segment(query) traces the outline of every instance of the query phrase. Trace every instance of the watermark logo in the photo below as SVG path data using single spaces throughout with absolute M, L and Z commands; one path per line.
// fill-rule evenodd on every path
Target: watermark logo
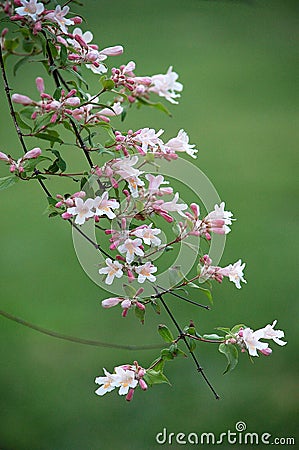
M 218 434 L 211 432 L 192 432 L 188 433 L 178 432 L 169 432 L 165 427 L 161 432 L 157 433 L 155 438 L 157 443 L 161 445 L 165 444 L 174 445 L 180 444 L 181 445 L 221 445 L 225 444 L 241 446 L 242 445 L 246 446 L 261 445 L 268 445 L 272 444 L 277 445 L 295 445 L 296 443 L 294 437 L 274 437 L 270 432 L 256 433 L 258 432 L 247 431 L 247 424 L 243 421 L 238 421 L 235 425 L 235 429 L 222 432 Z

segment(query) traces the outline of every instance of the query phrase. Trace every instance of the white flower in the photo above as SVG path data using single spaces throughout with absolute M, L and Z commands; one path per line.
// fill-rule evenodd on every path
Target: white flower
M 263 332 L 263 336 L 261 336 L 265 339 L 271 339 L 277 344 L 281 346 L 283 346 L 287 344 L 288 343 L 281 340 L 279 339 L 284 337 L 284 331 L 280 330 L 274 330 L 275 325 L 276 327 L 277 320 L 275 320 L 272 325 L 269 324 L 264 327 L 264 328 L 259 331 L 262 331 Z
M 31 0 L 27 1 L 25 0 L 21 0 L 21 2 L 23 6 L 21 7 L 16 8 L 15 11 L 18 15 L 23 16 L 28 16 L 32 18 L 35 22 L 38 18 L 38 14 L 39 15 L 44 11 L 44 7 L 43 3 L 38 3 L 37 0 Z
M 150 146 L 154 152 L 156 150 L 159 148 L 162 150 L 164 147 L 163 141 L 158 137 L 162 134 L 163 134 L 164 130 L 160 129 L 157 133 L 154 129 L 147 128 L 143 128 L 140 133 L 136 135 L 135 140 L 141 144 L 141 148 L 146 154 Z
M 98 377 L 95 379 L 95 383 L 101 385 L 95 392 L 97 395 L 102 396 L 107 392 L 109 392 L 115 389 L 115 385 L 112 385 L 112 382 L 115 382 L 115 375 L 108 372 L 107 372 L 105 368 L 103 370 L 106 376 L 104 377 Z
M 241 288 L 240 281 L 247 283 L 243 276 L 244 275 L 243 271 L 245 267 L 245 263 L 242 264 L 242 262 L 240 258 L 236 263 L 232 264 L 220 269 L 218 272 L 222 275 L 224 276 L 228 276 L 230 281 L 232 281 L 236 286 L 239 290 Z
M 119 278 L 123 276 L 122 265 L 117 261 L 112 262 L 112 261 L 109 257 L 105 260 L 107 267 L 99 269 L 99 274 L 107 274 L 107 276 L 105 282 L 106 284 L 111 285 L 114 279 L 114 277 Z
M 184 86 L 179 82 L 175 81 L 178 79 L 178 74 L 172 71 L 172 66 L 170 66 L 166 74 L 158 74 L 151 77 L 153 85 L 149 89 L 150 92 L 153 92 L 164 98 L 172 103 L 179 103 L 173 99 L 180 97 L 180 94 L 176 94 L 175 92 L 181 92 Z
M 258 356 L 257 350 L 264 351 L 268 348 L 268 343 L 263 343 L 258 341 L 263 337 L 263 333 L 259 330 L 253 332 L 253 330 L 249 328 L 245 328 L 243 331 L 243 339 L 246 346 L 250 355 L 253 356 Z
M 140 247 L 141 244 L 142 246 L 142 240 L 140 239 L 131 240 L 133 239 L 125 239 L 127 240 L 123 244 L 118 247 L 119 252 L 123 254 L 126 254 L 126 262 L 130 264 L 134 259 L 134 254 L 138 255 L 139 256 L 144 256 L 144 252 L 143 251 Z
M 172 201 L 170 202 L 166 202 L 161 205 L 161 208 L 169 212 L 178 212 L 181 216 L 186 217 L 184 213 L 182 211 L 188 208 L 189 207 L 185 204 L 178 204 L 177 202 L 179 198 L 179 193 L 176 193 Z
M 92 42 L 93 38 L 93 34 L 89 31 L 84 32 L 78 27 L 77 27 L 73 30 L 72 34 L 73 36 L 78 35 L 86 44 L 90 44 Z M 81 45 L 74 39 L 68 39 L 67 41 L 75 48 L 79 50 L 81 49 Z
M 73 25 L 73 21 L 65 17 L 69 12 L 70 7 L 66 6 L 65 5 L 62 9 L 60 5 L 57 5 L 54 11 L 47 14 L 46 14 L 45 18 L 53 21 L 57 23 L 63 32 L 66 34 L 68 33 L 67 26 L 72 25 Z
M 150 245 L 159 246 L 161 243 L 161 241 L 156 235 L 161 233 L 161 230 L 157 228 L 152 229 L 152 228 L 153 223 L 148 226 L 141 226 L 131 233 L 139 238 L 142 238 L 144 242 L 146 245 Z
M 130 387 L 134 389 L 137 385 L 139 381 L 135 379 L 135 372 L 131 370 L 125 370 L 120 365 L 119 367 L 115 367 L 115 377 L 113 383 L 112 381 L 113 387 L 120 387 L 119 392 L 118 390 L 119 395 L 126 395 L 128 392 Z
M 111 209 L 116 209 L 120 206 L 118 202 L 114 199 L 109 200 L 109 196 L 108 192 L 104 192 L 101 197 L 97 196 L 94 200 L 94 208 L 96 209 L 95 214 L 99 216 L 101 216 L 105 215 L 110 219 L 112 219 L 116 217 L 115 213 Z
M 70 215 L 77 216 L 74 223 L 81 225 L 89 218 L 93 217 L 94 216 L 94 212 L 92 210 L 94 206 L 94 200 L 92 199 L 88 199 L 84 202 L 81 198 L 75 198 L 75 207 L 72 207 L 67 209 L 67 213 L 72 214 Z
M 189 142 L 189 137 L 186 132 L 182 129 L 181 129 L 176 137 L 169 140 L 165 145 L 165 147 L 169 148 L 171 151 L 176 152 L 185 152 L 189 155 L 194 158 L 196 158 L 195 154 L 199 151 L 195 149 L 195 145 L 190 145 Z
M 227 226 L 232 224 L 232 218 L 233 214 L 229 211 L 225 211 L 225 202 L 221 202 L 220 207 L 216 204 L 213 211 L 208 214 L 204 220 L 212 230 L 212 231 L 216 232 L 218 232 L 214 230 L 219 230 L 218 233 L 222 229 L 225 234 L 229 233 L 231 231 L 229 227 Z
M 148 172 L 145 176 L 145 177 L 149 182 L 148 190 L 151 195 L 153 195 L 159 193 L 161 184 L 169 184 L 169 182 L 168 181 L 164 181 L 164 177 L 161 175 L 159 175 L 155 176 L 149 173 Z M 172 188 L 167 188 L 167 191 L 172 191 Z M 163 192 L 163 187 L 162 190 Z
M 116 102 L 109 108 L 104 108 L 97 113 L 105 116 L 116 116 L 120 115 L 123 111 L 123 107 L 121 106 L 120 102 Z
M 122 159 L 116 159 L 112 165 L 112 169 L 124 179 L 128 182 L 128 186 L 133 198 L 138 198 L 138 186 L 144 186 L 144 182 L 138 177 L 144 172 L 138 170 L 133 167 L 138 161 L 137 155 L 132 157 L 126 157 Z
M 136 273 L 138 273 L 138 282 L 141 283 L 142 283 L 147 279 L 152 282 L 156 281 L 156 277 L 151 273 L 155 273 L 157 271 L 157 267 L 156 267 L 150 262 L 145 263 L 145 264 L 135 268 Z

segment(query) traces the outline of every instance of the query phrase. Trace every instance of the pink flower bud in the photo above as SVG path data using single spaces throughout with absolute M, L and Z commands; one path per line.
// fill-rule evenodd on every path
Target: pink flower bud
M 24 155 L 23 159 L 31 159 L 36 158 L 40 156 L 42 152 L 40 148 L 35 148 L 29 151 Z
M 132 303 L 130 299 L 124 299 L 121 303 L 121 307 L 124 309 L 129 309 L 131 307 Z
M 72 96 L 76 94 L 77 90 L 75 89 L 71 89 L 67 95 L 66 94 L 66 98 L 72 97 Z
M 18 7 L 22 7 L 23 6 L 21 0 L 14 0 L 14 5 Z
M 100 217 L 98 215 L 94 215 L 94 220 L 97 224 L 100 220 Z
M 0 152 L 0 160 L 2 160 L 8 162 L 10 161 L 9 157 L 4 153 Z
M 132 388 L 131 387 L 126 397 L 127 402 L 128 401 L 131 401 L 133 398 L 134 393 L 134 389 Z
M 74 38 L 83 48 L 88 49 L 88 46 L 84 40 L 80 35 L 76 34 L 74 37 Z
M 148 387 L 146 383 L 143 379 L 140 379 L 139 382 L 139 384 L 142 390 L 147 390 Z
M 75 107 L 80 105 L 81 102 L 79 97 L 70 97 L 72 98 L 67 98 L 64 103 L 66 105 L 71 106 L 75 106 Z
M 162 211 L 157 211 L 159 215 L 163 218 L 169 223 L 173 222 L 174 219 L 168 214 L 166 212 Z
M 238 333 L 239 336 L 242 337 L 243 337 L 243 329 L 240 329 Z
M 112 187 L 116 189 L 118 188 L 118 182 L 112 177 L 111 179 Z
M 16 165 L 15 164 L 11 164 L 10 167 L 10 169 L 9 169 L 12 174 L 16 169 Z
M 1 33 L 1 36 L 3 39 L 8 32 L 9 31 L 8 28 L 4 28 Z
M 113 298 L 109 298 L 102 301 L 102 307 L 104 308 L 108 308 L 113 307 L 119 304 L 122 299 L 117 297 Z
M 72 214 L 65 212 L 60 216 L 65 220 L 67 220 L 71 218 L 72 216 Z
M 74 202 L 73 199 L 69 198 L 68 197 L 65 201 L 65 205 L 69 207 L 73 207 L 74 206 Z
M 120 55 L 122 54 L 124 50 L 122 46 L 118 45 L 116 46 L 114 46 L 106 48 L 100 51 L 100 54 L 103 54 L 109 56 L 115 56 Z
M 63 204 L 63 203 L 64 202 L 60 201 L 56 203 L 55 206 L 57 208 L 61 207 Z
M 133 282 L 135 279 L 133 272 L 130 270 L 128 270 L 127 275 L 128 275 L 128 279 L 129 283 Z
M 190 205 L 190 209 L 193 211 L 195 218 L 198 218 L 200 213 L 199 206 L 197 204 L 193 203 L 191 204 Z
M 144 292 L 144 288 L 139 288 L 136 293 L 136 295 L 135 293 L 136 297 L 140 295 Z
M 27 96 L 19 94 L 13 94 L 11 98 L 14 103 L 22 104 L 22 105 L 26 106 L 34 104 L 34 101 Z
M 19 173 L 23 173 L 24 171 L 24 167 L 23 166 L 19 166 L 18 169 Z
M 97 113 L 97 117 L 98 119 L 107 123 L 110 123 L 110 119 L 108 117 L 98 114 Z
M 144 304 L 141 303 L 137 301 L 136 303 L 136 307 L 141 310 L 144 311 L 145 309 L 145 308 Z
M 71 19 L 72 20 L 74 24 L 81 24 L 82 22 L 82 18 L 78 16 L 76 16 Z
M 31 119 L 34 120 L 35 120 L 38 114 L 38 112 L 36 111 L 34 111 L 31 116 Z
M 124 261 L 125 262 L 126 261 L 124 257 L 120 255 L 116 255 L 116 259 L 115 257 L 116 260 Z
M 23 20 L 23 16 L 22 16 L 18 14 L 12 16 L 10 16 L 10 20 L 13 21 Z M 22 7 L 22 4 L 21 5 Z M 5 9 L 4 10 L 5 12 Z
M 37 21 L 34 25 L 33 32 L 34 35 L 37 35 L 42 29 L 42 25 L 41 21 Z
M 268 356 L 272 353 L 272 349 L 268 347 L 269 348 L 266 348 L 259 351 L 263 354 L 263 355 Z
M 57 121 L 58 115 L 55 113 L 54 113 L 51 118 L 50 122 L 53 123 L 55 123 Z

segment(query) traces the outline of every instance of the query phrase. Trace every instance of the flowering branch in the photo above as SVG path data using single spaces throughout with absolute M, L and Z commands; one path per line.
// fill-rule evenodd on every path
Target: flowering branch
M 130 402 L 137 386 L 144 390 L 155 384 L 168 383 L 164 370 L 165 363 L 179 356 L 187 356 L 178 346 L 183 341 L 197 369 L 217 400 L 218 395 L 206 375 L 195 354 L 196 342 L 219 344 L 219 351 L 226 356 L 228 364 L 225 373 L 234 369 L 238 361 L 238 350 L 251 356 L 270 355 L 272 350 L 262 339 L 271 339 L 279 345 L 284 346 L 284 331 L 273 329 L 277 322 L 255 331 L 241 323 L 231 328 L 218 328 L 223 334 L 202 335 L 197 330 L 193 322 L 182 328 L 165 300 L 166 294 L 209 311 L 211 307 L 188 298 L 189 289 L 196 289 L 212 303 L 211 282 L 222 283 L 226 278 L 241 290 L 241 283 L 246 283 L 244 276 L 245 263 L 240 259 L 223 267 L 214 264 L 209 253 L 213 235 L 228 235 L 234 220 L 232 212 L 226 210 L 224 202 L 215 201 L 213 208 L 203 214 L 198 203 L 184 203 L 165 177 L 158 172 L 163 161 L 170 163 L 178 159 L 181 152 L 195 160 L 198 151 L 182 128 L 174 138 L 164 139 L 164 129 L 157 130 L 146 127 L 136 130 L 121 131 L 110 123 L 119 116 L 123 121 L 133 105 L 155 108 L 171 116 L 164 103 L 152 101 L 155 95 L 176 105 L 183 87 L 171 65 L 166 73 L 147 76 L 135 75 L 136 65 L 133 60 L 107 71 L 106 58 L 122 55 L 124 47 L 117 45 L 101 49 L 93 41 L 92 33 L 79 28 L 83 18 L 76 16 L 68 18 L 70 0 L 62 6 L 55 4 L 55 9 L 48 9 L 51 2 L 40 2 L 36 0 L 0 0 L 0 10 L 18 27 L 19 38 L 8 39 L 9 28 L 2 29 L 0 41 L 0 66 L 10 112 L 24 155 L 18 159 L 0 150 L 0 160 L 9 167 L 10 176 L 0 178 L 0 190 L 10 187 L 19 181 L 38 180 L 47 197 L 49 217 L 57 217 L 68 222 L 101 256 L 98 271 L 98 284 L 107 287 L 115 283 L 115 279 L 126 279 L 121 288 L 116 287 L 119 296 L 102 299 L 102 307 L 106 309 L 120 305 L 123 318 L 132 310 L 140 322 L 144 323 L 146 311 L 151 307 L 159 315 L 162 306 L 178 332 L 177 339 L 163 323 L 158 328 L 158 333 L 169 346 L 161 350 L 159 357 L 146 369 L 137 362 L 116 366 L 111 374 L 104 368 L 104 376 L 96 378 L 95 382 L 100 385 L 96 392 L 100 396 L 117 388 Z M 4 65 L 8 57 L 21 57 L 14 66 L 14 74 L 26 60 L 42 53 L 49 76 L 53 78 L 56 88 L 53 93 L 46 92 L 44 80 L 38 76 L 35 80 L 40 99 L 35 100 L 23 94 L 11 93 Z M 82 150 L 88 162 L 88 171 L 69 171 L 61 149 L 65 143 L 60 134 L 59 124 L 72 134 L 76 146 Z M 165 262 L 168 254 L 180 253 L 183 246 L 197 255 L 194 261 L 191 257 L 189 268 L 173 264 L 168 268 L 169 284 L 162 277 L 158 256 Z M 129 346 L 102 343 L 59 334 L 34 325 L 1 311 L 3 316 L 48 335 L 80 343 L 124 348 Z M 52 195 L 44 183 L 51 176 L 66 178 L 81 185 L 72 193 Z M 83 77 L 85 68 L 100 77 L 101 88 L 96 95 L 86 92 L 87 84 Z M 38 147 L 28 150 L 24 136 L 49 142 L 48 157 Z M 85 224 L 91 220 L 100 237 L 100 244 L 85 232 Z M 110 95 L 110 101 L 101 104 L 100 97 L 105 91 Z M 102 166 L 96 158 L 108 154 L 110 158 Z M 154 287 L 155 294 L 149 295 L 144 288 Z M 14 109 L 13 102 L 23 108 L 18 111 Z M 155 347 L 138 345 L 130 349 Z M 18 51 L 21 38 L 23 42 L 22 51 Z M 65 73 L 72 78 L 66 82 Z M 186 291 L 186 296 L 180 294 L 180 290 Z M 102 133 L 107 135 L 103 143 Z

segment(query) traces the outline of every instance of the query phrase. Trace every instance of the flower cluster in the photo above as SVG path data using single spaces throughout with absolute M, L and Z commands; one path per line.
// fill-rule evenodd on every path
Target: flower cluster
M 0 152 L 0 160 L 1 160 L 8 163 L 9 165 L 10 172 L 15 172 L 16 174 L 20 174 L 24 172 L 26 163 L 29 160 L 38 158 L 41 154 L 41 149 L 37 147 L 29 151 L 22 157 L 17 160 L 14 160 L 13 158 L 6 154 L 2 152 Z
M 274 328 L 277 323 L 277 319 L 271 324 L 273 325 L 268 324 L 263 328 L 254 331 L 250 328 L 242 328 L 236 333 L 236 337 L 235 342 L 229 341 L 232 343 L 237 343 L 241 348 L 244 353 L 247 350 L 250 356 L 259 356 L 257 350 L 261 353 L 266 356 L 268 356 L 272 353 L 272 349 L 270 348 L 268 343 L 262 342 L 260 341 L 261 339 L 272 340 L 278 345 L 283 346 L 288 343 L 280 339 L 284 337 L 284 332 L 281 330 L 275 330 Z
M 98 395 L 102 396 L 108 392 L 110 392 L 116 388 L 120 388 L 118 391 L 119 395 L 126 395 L 126 400 L 131 401 L 133 397 L 135 388 L 139 385 L 142 390 L 147 390 L 148 387 L 146 383 L 143 378 L 146 374 L 146 370 L 138 365 L 136 360 L 133 365 L 127 364 L 115 367 L 112 374 L 108 372 L 105 368 L 103 369 L 105 376 L 98 377 L 95 379 L 95 383 L 101 386 L 94 392 Z
M 243 271 L 245 267 L 245 263 L 242 264 L 241 258 L 235 263 L 227 266 L 223 268 L 217 266 L 213 266 L 211 258 L 206 254 L 200 260 L 201 265 L 200 268 L 200 280 L 214 279 L 220 283 L 221 283 L 224 277 L 228 277 L 230 281 L 234 283 L 239 290 L 241 287 L 240 281 L 246 284 Z

